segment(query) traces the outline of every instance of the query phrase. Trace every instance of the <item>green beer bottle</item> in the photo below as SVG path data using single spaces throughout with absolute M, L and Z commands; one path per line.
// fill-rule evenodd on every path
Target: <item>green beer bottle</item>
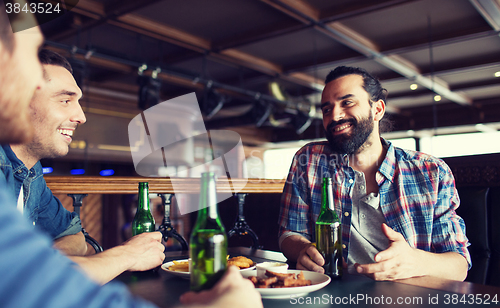
M 141 233 L 146 232 L 151 232 L 155 231 L 155 222 L 150 210 L 149 201 L 149 191 L 148 182 L 139 182 L 138 206 L 137 211 L 133 220 L 132 225 L 132 233 L 134 236 Z
M 323 266 L 326 275 L 330 276 L 333 279 L 340 279 L 342 276 L 343 267 L 342 266 L 342 238 L 340 221 L 334 207 L 333 200 L 332 178 L 323 178 L 322 188 L 321 211 L 316 222 L 316 246 L 326 262 Z
M 216 195 L 216 185 L 215 176 L 213 172 L 202 173 L 198 216 L 191 234 L 190 241 L 190 253 L 191 263 L 190 286 L 192 291 L 199 291 L 211 288 L 220 278 L 224 273 L 227 267 L 227 236 L 223 225 L 218 215 Z

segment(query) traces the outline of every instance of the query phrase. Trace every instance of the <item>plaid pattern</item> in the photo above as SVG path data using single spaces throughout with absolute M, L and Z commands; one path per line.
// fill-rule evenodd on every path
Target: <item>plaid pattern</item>
M 423 153 L 393 147 L 391 143 L 382 139 L 383 144 L 388 147 L 388 152 L 376 175 L 379 191 L 381 208 L 388 226 L 402 234 L 410 246 L 426 251 L 439 253 L 448 252 L 457 252 L 465 257 L 471 267 L 470 255 L 467 248 L 469 244 L 465 234 L 465 225 L 463 219 L 454 212 L 459 205 L 459 199 L 451 169 L 442 160 Z M 346 246 L 343 257 L 347 260 L 348 255 L 352 202 L 351 198 L 355 177 L 354 170 L 348 166 L 348 156 L 331 152 L 327 141 L 308 143 L 295 154 L 283 192 L 279 219 L 280 235 L 288 231 L 300 233 L 315 241 L 314 226 L 321 208 L 321 183 L 323 177 L 332 177 L 334 185 L 334 204 L 342 224 L 342 232 L 343 242 Z

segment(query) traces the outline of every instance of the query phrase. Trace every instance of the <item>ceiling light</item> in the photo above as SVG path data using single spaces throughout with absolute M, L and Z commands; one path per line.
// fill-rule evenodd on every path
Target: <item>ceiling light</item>
M 284 101 L 286 100 L 286 98 L 278 83 L 274 81 L 269 84 L 270 91 L 271 93 L 277 100 Z
M 434 97 L 434 101 L 438 102 L 441 101 L 442 97 L 439 95 L 435 95 Z
M 410 87 L 411 90 L 416 90 L 418 87 L 418 85 L 416 84 L 411 84 Z
M 498 72 L 495 72 L 494 76 L 496 77 L 500 77 L 500 71 L 496 71 Z

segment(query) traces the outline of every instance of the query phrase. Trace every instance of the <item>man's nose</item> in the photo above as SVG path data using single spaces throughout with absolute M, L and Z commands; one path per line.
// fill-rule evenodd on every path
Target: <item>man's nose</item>
M 333 108 L 332 113 L 333 119 L 334 121 L 338 121 L 344 118 L 345 117 L 345 113 L 343 108 L 336 106 L 334 107 Z
M 74 114 L 70 120 L 73 122 L 77 122 L 78 124 L 82 124 L 86 122 L 86 118 L 82 108 L 80 104 L 78 102 L 75 106 L 75 109 Z

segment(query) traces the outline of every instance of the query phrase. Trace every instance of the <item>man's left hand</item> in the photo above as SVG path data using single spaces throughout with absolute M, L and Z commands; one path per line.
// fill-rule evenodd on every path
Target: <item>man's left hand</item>
M 419 270 L 421 265 L 419 263 L 419 252 L 417 249 L 410 247 L 402 235 L 389 227 L 384 223 L 382 226 L 382 230 L 390 242 L 389 248 L 375 255 L 375 263 L 362 265 L 358 264 L 354 264 L 358 273 L 364 274 L 376 280 L 391 280 L 402 279 L 411 277 L 420 276 Z

